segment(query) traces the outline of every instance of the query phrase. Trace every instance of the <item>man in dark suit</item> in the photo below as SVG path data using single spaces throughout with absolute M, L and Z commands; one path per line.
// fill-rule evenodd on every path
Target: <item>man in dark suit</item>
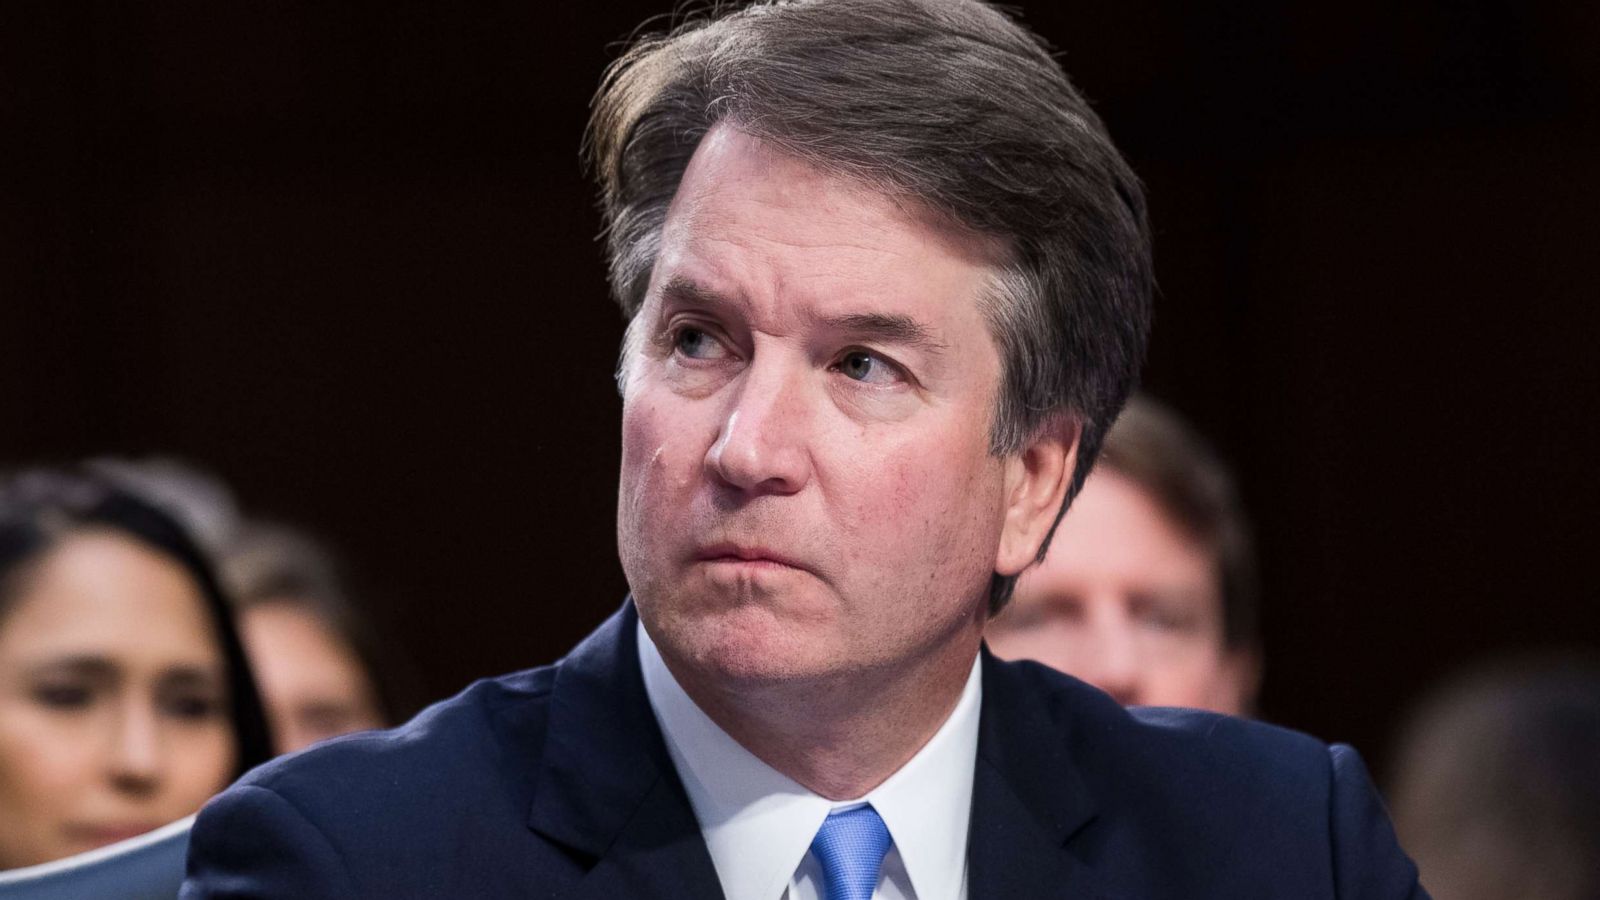
M 813 0 L 755 5 L 635 45 L 611 72 L 596 103 L 589 141 L 608 220 L 613 289 L 631 320 L 618 373 L 625 406 L 617 540 L 632 599 L 560 664 L 477 684 L 396 731 L 345 739 L 258 770 L 205 809 L 195 827 L 186 897 L 654 897 L 813 900 L 1058 897 L 1414 897 L 1422 894 L 1355 754 L 1276 729 L 1193 712 L 1125 712 L 1103 694 L 1037 666 L 1000 664 L 981 651 L 983 629 L 1021 571 L 1037 559 L 1135 379 L 1146 339 L 1152 274 L 1141 187 L 1045 48 L 1009 18 L 976 0 Z

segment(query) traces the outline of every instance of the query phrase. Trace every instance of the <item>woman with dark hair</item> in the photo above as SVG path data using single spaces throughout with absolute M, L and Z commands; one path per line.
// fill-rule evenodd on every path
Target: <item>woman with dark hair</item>
M 0 869 L 30 866 L 114 843 L 193 813 L 214 793 L 270 755 L 270 734 L 228 603 L 208 562 L 181 527 L 164 512 L 97 477 L 68 471 L 38 470 L 22 473 L 0 485 Z

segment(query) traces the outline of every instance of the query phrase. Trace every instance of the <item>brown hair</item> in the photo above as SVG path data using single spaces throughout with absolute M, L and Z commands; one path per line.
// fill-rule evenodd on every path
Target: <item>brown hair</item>
M 1145 350 L 1153 278 L 1143 188 L 1110 141 L 1105 129 L 1039 38 L 1000 11 L 978 0 L 765 0 L 731 12 L 717 7 L 664 34 L 641 38 L 610 69 L 595 100 L 585 146 L 601 192 L 613 295 L 630 318 L 644 302 L 668 207 L 700 138 L 721 121 L 825 170 L 916 202 L 966 229 L 998 239 L 1010 254 L 983 303 L 1003 361 L 1003 381 L 991 430 L 993 453 L 1015 453 L 1056 416 L 1071 415 L 1083 426 L 1068 502 L 1090 469 L 1106 429 L 1135 383 Z M 1013 579 L 996 577 L 991 593 L 991 612 L 1005 604 Z
M 1129 479 L 1149 494 L 1172 522 L 1207 549 L 1216 563 L 1223 610 L 1225 644 L 1232 649 L 1254 648 L 1259 636 L 1259 597 L 1258 574 L 1251 529 L 1231 473 L 1209 445 L 1168 408 L 1145 395 L 1134 395 L 1108 433 L 1099 464 Z

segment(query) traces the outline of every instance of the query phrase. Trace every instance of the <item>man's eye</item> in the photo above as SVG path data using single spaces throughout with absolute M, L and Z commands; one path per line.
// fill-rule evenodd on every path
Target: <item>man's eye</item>
M 994 620 L 992 627 L 1008 628 L 1015 630 L 1020 630 L 1039 627 L 1046 623 L 1048 616 L 1047 611 L 1042 604 L 1013 604 L 1010 608 L 1006 609 L 1005 614 Z
M 891 384 L 903 379 L 900 371 L 892 364 L 870 352 L 857 350 L 846 353 L 834 367 L 847 377 L 860 382 L 872 384 Z
M 93 692 L 88 686 L 65 684 L 43 684 L 35 687 L 32 692 L 33 699 L 41 705 L 52 709 L 63 710 L 76 710 L 89 706 L 93 699 Z
M 674 335 L 674 346 L 676 351 L 686 357 L 697 359 L 716 359 L 726 355 L 720 342 L 703 329 L 687 326 L 678 329 Z
M 1181 633 L 1195 630 L 1198 624 L 1194 617 L 1183 612 L 1156 607 L 1148 607 L 1136 612 L 1139 621 L 1147 628 L 1158 632 Z
M 162 698 L 160 708 L 165 714 L 178 719 L 189 720 L 206 720 L 222 715 L 225 706 L 219 698 L 201 694 L 179 694 Z

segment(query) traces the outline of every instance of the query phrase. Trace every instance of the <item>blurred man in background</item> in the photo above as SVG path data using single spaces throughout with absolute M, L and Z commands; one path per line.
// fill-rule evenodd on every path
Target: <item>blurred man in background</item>
M 1063 520 L 1043 562 L 1021 576 L 1010 608 L 990 624 L 986 636 L 992 650 L 1003 658 L 1037 660 L 1093 684 L 1125 704 L 1192 707 L 1239 715 L 1251 712 L 1260 682 L 1257 572 L 1250 530 L 1231 474 L 1206 443 L 1172 411 L 1146 396 L 1135 396 L 1110 431 L 1099 463 Z
M 1593 900 L 1600 897 L 1600 661 L 1593 654 L 1515 659 L 1479 666 L 1447 681 L 1419 706 L 1402 733 L 1390 795 L 1398 831 L 1414 855 L 1423 881 L 1438 900 Z

